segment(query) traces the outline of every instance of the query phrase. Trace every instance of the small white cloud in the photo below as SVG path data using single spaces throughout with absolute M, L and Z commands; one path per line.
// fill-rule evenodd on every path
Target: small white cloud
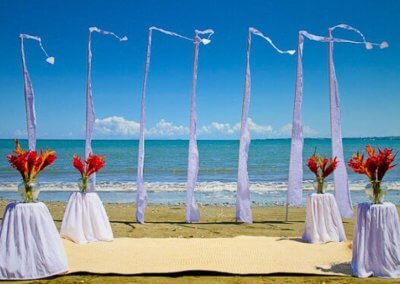
M 113 116 L 109 117 L 95 120 L 95 134 L 102 136 L 113 137 L 133 137 L 137 138 L 139 134 L 140 128 L 140 124 L 137 122 L 128 120 L 122 117 Z M 151 138 L 168 138 L 177 137 L 188 136 L 189 132 L 188 128 L 181 125 L 176 125 L 163 119 L 161 119 L 154 127 L 145 130 L 146 137 Z
M 233 125 L 227 123 L 213 122 L 206 126 L 202 126 L 198 131 L 199 135 L 209 136 L 218 137 L 216 138 L 223 137 L 231 137 L 238 136 L 240 132 L 241 128 L 241 123 L 237 123 Z M 256 123 L 249 117 L 248 122 L 250 131 L 254 136 L 259 137 L 266 137 L 270 136 L 273 132 L 272 126 L 268 125 L 260 125 Z
M 250 118 L 249 117 L 248 122 L 250 131 L 255 134 L 267 136 L 272 134 L 273 132 L 273 127 L 269 125 L 261 125 L 257 124 Z
M 101 119 L 95 119 L 95 133 L 104 136 L 137 136 L 139 133 L 140 124 L 134 121 L 130 121 L 125 119 L 126 118 L 115 116 L 111 116 L 113 117 L 109 117 Z
M 145 132 L 147 137 L 156 138 L 165 138 L 188 136 L 189 132 L 189 128 L 181 125 L 175 125 L 171 122 L 166 121 L 165 119 L 161 119 L 156 125 L 156 126 L 151 128 Z
M 239 132 L 240 130 L 240 124 L 236 124 L 232 126 L 228 123 L 213 122 L 206 126 L 202 126 L 198 131 L 199 135 L 208 135 L 212 134 L 229 135 L 233 135 Z

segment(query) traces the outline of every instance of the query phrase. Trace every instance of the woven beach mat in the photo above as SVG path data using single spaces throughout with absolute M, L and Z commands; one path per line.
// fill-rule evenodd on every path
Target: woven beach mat
M 352 254 L 349 242 L 318 244 L 303 243 L 300 239 L 286 238 L 240 236 L 231 238 L 117 238 L 111 242 L 98 242 L 80 245 L 67 240 L 63 240 L 69 263 L 69 273 L 84 272 L 98 274 L 119 274 L 124 275 L 147 274 L 163 274 L 193 271 L 217 272 L 240 275 L 257 274 L 276 274 L 280 273 L 289 274 L 339 275 L 346 276 L 351 275 L 350 263 Z

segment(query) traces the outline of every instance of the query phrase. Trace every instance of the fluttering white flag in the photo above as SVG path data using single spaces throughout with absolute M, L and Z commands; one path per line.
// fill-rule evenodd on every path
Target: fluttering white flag
M 362 37 L 363 41 L 356 41 L 331 37 L 331 35 L 327 37 L 314 35 L 304 31 L 299 31 L 298 46 L 297 65 L 295 95 L 293 114 L 292 132 L 288 187 L 287 200 L 287 205 L 301 206 L 302 198 L 303 162 L 302 154 L 304 141 L 303 136 L 301 108 L 302 107 L 303 85 L 303 72 L 302 61 L 304 42 L 304 37 L 314 41 L 330 43 L 344 43 L 361 44 L 365 45 L 367 49 L 371 49 L 375 44 L 383 48 L 388 46 L 386 42 L 380 44 L 367 42 L 362 34 L 358 30 L 346 25 L 339 25 L 332 28 L 332 30 L 336 28 L 344 28 L 358 32 Z M 330 81 L 330 93 L 332 88 L 336 89 L 333 99 L 331 94 L 331 113 L 332 143 L 333 155 L 336 154 L 343 167 L 345 164 L 341 142 L 339 97 L 337 91 L 337 82 L 332 60 L 332 66 L 330 63 L 330 76 L 335 79 Z M 343 174 L 343 169 L 338 171 L 345 180 L 335 185 L 335 196 L 337 196 L 338 205 L 343 217 L 352 216 L 352 211 L 351 202 L 347 184 L 347 178 Z M 337 191 L 336 186 L 339 186 Z
M 186 222 L 200 222 L 200 213 L 195 199 L 194 192 L 197 180 L 199 169 L 199 154 L 197 144 L 196 132 L 197 128 L 196 94 L 199 48 L 200 43 L 206 45 L 211 42 L 210 37 L 213 35 L 214 31 L 210 29 L 202 31 L 195 30 L 194 45 L 193 67 L 192 78 L 192 95 L 191 99 L 190 122 L 189 147 L 188 156 L 187 190 L 186 211 Z M 200 35 L 209 35 L 205 38 L 201 38 Z
M 88 31 L 88 36 L 87 71 L 87 77 L 86 100 L 86 127 L 85 150 L 85 159 L 92 153 L 92 149 L 91 145 L 92 137 L 95 121 L 95 116 L 93 100 L 92 94 L 91 73 L 91 65 L 92 59 L 91 42 L 92 32 L 95 32 L 106 35 L 112 35 L 120 41 L 127 41 L 128 39 L 126 36 L 122 37 L 117 36 L 115 33 L 108 31 L 102 30 L 96 27 L 90 27 Z M 96 177 L 94 173 L 92 176 L 93 187 L 95 190 L 95 183 Z
M 32 85 L 29 74 L 26 65 L 24 45 L 24 39 L 30 39 L 34 40 L 38 42 L 40 47 L 46 56 L 46 61 L 51 64 L 54 64 L 55 58 L 48 55 L 42 44 L 40 37 L 30 35 L 26 34 L 20 34 L 21 52 L 23 73 L 24 83 L 24 90 L 26 113 L 29 150 L 35 150 L 36 146 L 36 123 L 35 100 L 34 93 Z
M 251 39 L 253 34 L 261 37 L 267 41 L 278 53 L 294 55 L 295 50 L 291 50 L 283 51 L 276 47 L 269 37 L 266 36 L 256 29 L 250 27 L 248 33 L 246 58 L 245 81 L 244 93 L 242 109 L 240 140 L 238 168 L 238 176 L 236 200 L 236 221 L 248 223 L 252 223 L 252 218 L 250 194 L 250 189 L 248 171 L 247 165 L 248 161 L 248 152 L 251 139 L 250 135 L 250 131 L 248 123 L 248 116 L 250 101 L 251 82 L 250 61 Z
M 330 110 L 331 129 L 332 149 L 332 156 L 335 157 L 340 161 L 337 168 L 334 172 L 334 194 L 342 217 L 347 218 L 352 218 L 353 214 L 353 210 L 350 192 L 348 182 L 348 177 L 346 167 L 346 163 L 344 158 L 341 127 L 341 121 L 340 100 L 337 80 L 334 63 L 333 48 L 333 41 L 329 41 L 328 46 L 329 79 Z M 367 42 L 363 34 L 357 29 L 344 24 L 341 24 L 328 29 L 328 37 L 332 38 L 332 31 L 339 28 L 355 32 L 361 36 L 366 48 L 371 49 L 373 45 L 379 45 L 381 49 L 389 46 L 385 41 L 379 44 Z
M 194 222 L 200 219 L 197 204 L 193 195 L 198 173 L 199 161 L 196 137 L 196 125 L 197 121 L 196 106 L 197 69 L 198 65 L 199 42 L 205 45 L 211 42 L 210 38 L 214 32 L 210 29 L 203 31 L 196 30 L 194 39 L 166 30 L 154 26 L 149 28 L 149 32 L 147 49 L 141 99 L 140 131 L 139 136 L 138 162 L 137 181 L 136 212 L 136 220 L 140 223 L 144 224 L 144 215 L 147 204 L 147 192 L 144 186 L 144 180 L 143 176 L 145 148 L 144 143 L 144 138 L 146 114 L 146 110 L 145 106 L 148 74 L 150 65 L 152 38 L 152 34 L 153 30 L 172 36 L 190 41 L 194 43 L 193 73 L 192 78 L 192 95 L 191 104 L 190 127 L 189 144 L 188 167 L 187 196 L 186 219 L 187 222 Z M 202 38 L 199 36 L 205 34 L 209 36 Z
M 122 37 L 117 36 L 115 33 L 108 31 L 102 30 L 96 27 L 90 27 L 88 34 L 87 69 L 87 77 L 86 100 L 86 130 L 85 153 L 86 159 L 92 151 L 91 143 L 94 126 L 95 121 L 95 117 L 93 99 L 92 95 L 91 74 L 91 65 L 92 59 L 91 42 L 92 32 L 95 32 L 106 35 L 111 35 L 121 41 L 127 41 L 128 39 L 126 36 Z

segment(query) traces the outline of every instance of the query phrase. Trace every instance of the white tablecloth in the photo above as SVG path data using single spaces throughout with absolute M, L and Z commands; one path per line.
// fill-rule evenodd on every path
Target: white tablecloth
M 11 203 L 7 205 L 0 231 L 0 279 L 33 279 L 42 278 L 67 272 L 68 268 L 66 255 L 59 234 L 51 216 L 45 204 L 40 202 L 38 203 Z
M 113 241 L 113 234 L 106 211 L 105 210 L 102 202 L 96 192 L 80 193 L 82 192 L 73 192 L 70 196 L 64 215 L 60 233 L 63 238 L 69 239 L 77 243 L 85 243 L 97 241 Z
M 333 195 L 328 193 L 322 194 L 313 193 L 307 197 L 307 203 L 306 220 L 303 232 L 302 239 L 310 243 L 323 243 L 332 241 L 337 242 L 346 240 L 346 236 L 344 230 L 340 213 L 335 199 Z
M 358 277 L 367 277 L 371 276 L 380 277 L 387 277 L 396 278 L 400 277 L 400 226 L 398 213 L 394 204 L 387 202 L 383 204 L 379 205 L 373 205 L 369 203 L 362 203 L 358 204 L 357 221 L 354 232 L 353 241 L 353 253 L 352 266 L 353 274 Z

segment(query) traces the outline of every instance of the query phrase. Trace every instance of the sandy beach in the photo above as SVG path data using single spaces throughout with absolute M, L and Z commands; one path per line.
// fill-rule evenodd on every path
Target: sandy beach
M 285 211 L 283 207 L 254 207 L 253 211 L 254 217 L 254 224 L 237 224 L 234 219 L 234 207 L 203 206 L 200 208 L 202 215 L 202 223 L 186 224 L 184 220 L 184 206 L 148 206 L 146 217 L 147 224 L 143 225 L 137 224 L 134 220 L 135 207 L 131 204 L 104 204 L 109 217 L 115 237 L 144 238 L 169 238 L 173 237 L 182 238 L 212 238 L 233 237 L 242 235 L 255 236 L 286 237 L 300 237 L 305 217 L 305 208 L 290 208 L 289 221 L 284 223 Z M 156 275 L 142 276 L 89 275 L 85 274 L 71 275 L 53 278 L 44 281 L 63 283 L 81 283 L 85 282 L 98 283 L 119 283 L 123 282 L 146 283 L 211 283 L 217 282 L 222 283 L 336 283 L 365 283 L 379 283 L 383 282 L 398 283 L 398 280 L 364 279 L 345 277 L 291 276 L 241 276 L 221 275 L 213 273 L 180 273 L 170 275 L 160 276 Z M 59 202 L 47 203 L 58 229 L 60 227 L 65 207 L 65 203 Z M 348 239 L 352 238 L 354 223 L 354 219 L 345 219 L 344 226 Z M 5 206 L 9 201 L 2 200 L 0 204 L 0 213 L 3 214 Z

